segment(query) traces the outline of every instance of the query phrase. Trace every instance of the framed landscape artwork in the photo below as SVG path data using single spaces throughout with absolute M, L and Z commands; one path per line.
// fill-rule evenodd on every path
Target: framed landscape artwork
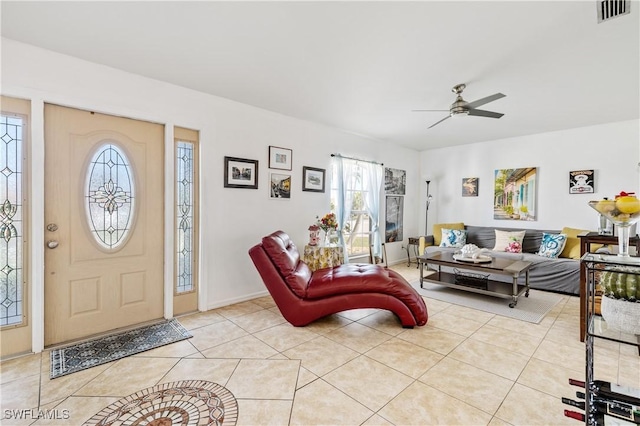
M 258 161 L 256 160 L 245 159 L 225 156 L 224 159 L 224 187 L 233 188 L 258 189 Z
M 311 167 L 303 166 L 303 181 L 302 190 L 312 192 L 325 192 L 325 169 L 315 168 Z
M 398 169 L 390 168 L 385 168 L 385 193 L 392 195 L 405 195 L 406 181 L 406 171 Z
M 288 170 L 292 170 L 292 150 L 284 148 L 272 146 L 269 146 L 269 168 L 274 169 Z
M 532 221 L 536 220 L 537 210 L 536 194 L 537 190 L 537 168 L 533 167 L 528 168 L 506 169 L 495 170 L 494 175 L 494 219 L 503 220 L 523 220 Z
M 578 171 L 571 171 L 569 174 L 569 194 L 586 194 L 595 192 L 595 183 L 594 170 L 580 170 Z
M 478 188 L 479 178 L 462 178 L 462 197 L 478 197 Z

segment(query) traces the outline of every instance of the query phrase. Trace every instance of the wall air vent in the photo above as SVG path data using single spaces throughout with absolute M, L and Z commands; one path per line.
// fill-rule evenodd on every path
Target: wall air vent
M 630 0 L 600 0 L 597 2 L 598 14 L 598 24 L 626 14 L 630 14 Z

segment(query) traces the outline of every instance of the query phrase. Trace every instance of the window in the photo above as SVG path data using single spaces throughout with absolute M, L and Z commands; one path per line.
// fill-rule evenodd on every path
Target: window
M 0 326 L 20 325 L 24 322 L 24 251 L 25 212 L 24 207 L 24 152 L 25 148 L 24 143 L 25 117 L 2 113 L 0 120 L 0 290 Z
M 382 181 L 382 166 L 374 163 L 349 159 L 343 157 L 335 156 L 331 169 L 331 210 L 336 213 L 338 220 L 338 229 L 342 231 L 340 238 L 345 247 L 346 255 L 350 260 L 369 256 L 369 246 L 374 245 L 374 254 L 378 255 L 380 251 L 379 224 L 380 196 Z
M 123 245 L 131 228 L 136 198 L 135 186 L 129 161 L 125 153 L 114 143 L 108 142 L 98 148 L 89 164 L 85 179 L 85 195 L 86 201 L 85 208 L 90 230 L 99 246 L 107 250 L 113 251 Z
M 176 226 L 177 246 L 176 256 L 177 272 L 176 293 L 182 293 L 194 290 L 193 272 L 194 234 L 193 219 L 194 211 L 193 207 L 194 183 L 193 165 L 194 147 L 194 143 L 183 141 L 178 141 L 176 148 Z
M 174 295 L 179 296 L 191 293 L 188 304 L 185 300 L 181 302 L 173 301 L 180 307 L 176 312 L 187 312 L 195 309 L 196 305 L 186 307 L 190 303 L 198 303 L 195 298 L 190 299 L 197 291 L 197 235 L 198 217 L 197 213 L 198 199 L 197 170 L 198 148 L 198 131 L 178 127 L 174 127 L 175 145 L 175 179 L 174 183 L 175 193 L 175 252 L 174 256 L 175 270 Z
M 340 227 L 343 229 L 342 235 L 346 248 L 347 253 L 350 259 L 369 255 L 369 247 L 371 239 L 371 219 L 364 207 L 364 199 L 368 190 L 364 183 L 363 175 L 363 171 L 356 163 L 352 173 L 352 184 L 346 189 L 345 200 L 350 200 L 350 213 L 345 224 Z M 332 166 L 331 211 L 335 213 L 338 197 L 338 168 Z

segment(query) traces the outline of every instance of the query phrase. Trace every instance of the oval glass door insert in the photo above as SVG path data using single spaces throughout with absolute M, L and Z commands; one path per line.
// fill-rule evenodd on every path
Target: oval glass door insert
M 109 142 L 99 147 L 89 163 L 86 175 L 85 193 L 86 201 L 85 205 L 89 229 L 99 246 L 108 250 L 116 250 L 125 242 L 130 231 L 134 216 L 135 184 L 129 160 L 123 150 L 113 143 Z

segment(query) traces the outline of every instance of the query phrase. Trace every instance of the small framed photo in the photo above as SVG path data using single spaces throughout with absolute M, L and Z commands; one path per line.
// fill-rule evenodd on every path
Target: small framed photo
M 273 146 L 269 146 L 269 168 L 274 169 L 288 170 L 292 170 L 292 150 Z
M 478 188 L 479 178 L 471 177 L 473 178 L 462 178 L 462 197 L 478 197 Z
M 291 174 L 270 173 L 270 199 L 291 199 Z
M 258 189 L 258 161 L 256 160 L 245 159 L 225 156 L 224 159 L 224 188 L 235 188 Z
M 315 168 L 311 167 L 303 166 L 303 179 L 302 190 L 312 192 L 318 192 L 325 193 L 325 169 Z
M 595 192 L 595 179 L 594 170 L 579 170 L 577 171 L 570 171 L 569 176 L 569 194 L 590 194 Z

